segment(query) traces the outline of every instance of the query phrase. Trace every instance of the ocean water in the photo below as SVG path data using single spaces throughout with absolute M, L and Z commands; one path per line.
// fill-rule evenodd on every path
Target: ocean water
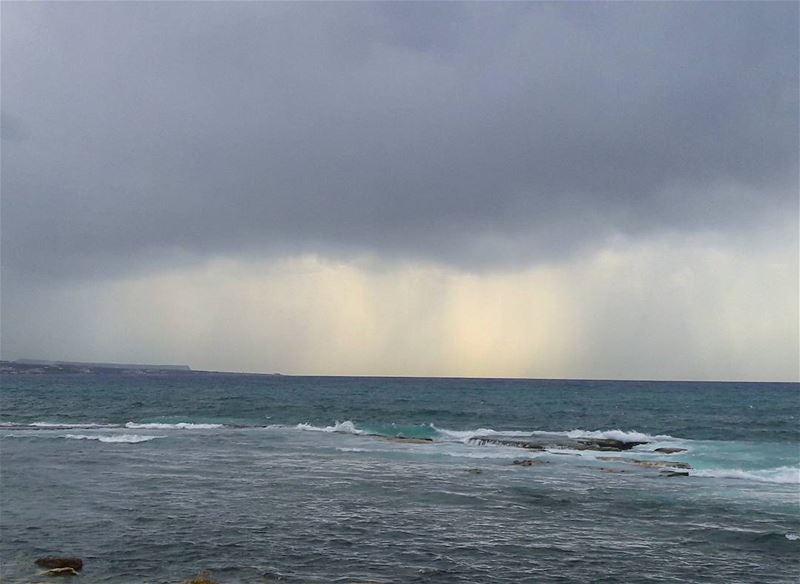
M 205 568 L 222 583 L 304 582 L 447 583 L 634 582 L 795 583 L 800 581 L 800 391 L 797 384 L 281 377 L 209 374 L 173 375 L 12 375 L 0 377 L 0 579 L 6 583 L 47 581 L 32 562 L 46 553 L 83 557 L 82 583 L 180 583 Z M 554 448 L 542 452 L 475 441 L 475 436 L 535 438 L 601 437 L 648 442 L 621 453 Z M 627 463 L 623 459 L 688 462 L 690 476 L 666 476 L 661 470 Z M 658 447 L 685 448 L 686 452 L 667 454 L 653 452 Z M 390 441 L 397 436 L 431 441 Z M 513 463 L 534 458 L 532 467 Z

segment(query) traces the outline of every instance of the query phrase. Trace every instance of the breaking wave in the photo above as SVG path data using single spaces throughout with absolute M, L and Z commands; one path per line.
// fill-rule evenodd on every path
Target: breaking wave
M 693 476 L 715 478 L 740 479 L 767 483 L 786 484 L 800 484 L 800 467 L 796 467 L 783 466 L 777 468 L 758 470 L 726 469 L 709 469 L 693 470 L 689 472 Z
M 93 435 L 71 434 L 66 434 L 63 438 L 81 440 L 94 440 L 106 443 L 136 443 L 145 442 L 156 439 L 166 437 L 164 436 L 153 436 L 128 434 L 112 435 Z
M 172 430 L 172 429 L 187 430 L 219 429 L 225 426 L 222 424 L 196 423 L 185 422 L 173 423 L 141 423 L 127 422 L 124 427 L 131 429 L 149 429 Z
M 90 422 L 82 423 L 59 422 L 39 421 L 29 423 L 7 422 L 0 423 L 0 428 L 13 429 L 30 429 L 53 430 L 82 429 L 105 428 L 112 428 L 119 427 L 119 424 L 101 423 Z
M 562 436 L 575 439 L 579 438 L 608 439 L 616 440 L 622 442 L 653 442 L 669 440 L 677 440 L 677 438 L 667 435 L 651 435 L 635 431 L 625 431 L 618 429 L 607 430 L 589 431 L 581 429 L 576 429 L 564 432 L 550 432 L 538 431 L 533 433 L 537 435 L 543 435 Z
M 342 433 L 360 435 L 367 433 L 364 430 L 358 429 L 352 421 L 347 420 L 343 422 L 336 421 L 333 426 L 326 426 L 324 427 L 316 426 L 306 423 L 301 423 L 296 425 L 295 428 L 300 430 L 307 431 L 337 433 Z
M 480 428 L 473 430 L 451 430 L 437 427 L 431 423 L 431 427 L 440 435 L 444 437 L 460 441 L 465 442 L 477 437 L 499 435 L 505 436 L 528 437 L 535 435 L 533 431 L 499 431 L 489 428 Z

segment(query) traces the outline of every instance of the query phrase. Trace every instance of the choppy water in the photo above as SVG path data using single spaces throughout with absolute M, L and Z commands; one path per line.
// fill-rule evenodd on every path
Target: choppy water
M 561 381 L 323 378 L 179 374 L 164 376 L 2 376 L 2 411 L 0 417 L 0 554 L 3 582 L 43 581 L 32 561 L 40 554 L 77 554 L 85 560 L 81 583 L 180 582 L 206 567 L 219 582 L 720 582 L 797 582 L 800 578 L 800 400 L 798 384 L 729 384 Z M 478 445 L 469 438 L 500 433 L 522 436 L 588 436 L 651 441 L 626 452 L 535 452 L 506 446 Z M 688 477 L 665 478 L 656 470 L 597 458 L 610 455 L 625 458 L 684 461 L 693 467 Z M 394 443 L 380 436 L 431 438 L 429 444 Z M 686 453 L 663 455 L 651 452 L 662 446 L 687 448 Z M 544 463 L 526 468 L 511 462 L 532 457 Z

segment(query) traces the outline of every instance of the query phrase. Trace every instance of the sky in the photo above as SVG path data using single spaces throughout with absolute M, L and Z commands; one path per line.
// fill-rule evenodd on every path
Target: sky
M 303 374 L 795 381 L 800 380 L 800 316 L 798 312 L 798 4 L 794 2 L 558 3 L 2 2 L 1 47 L 0 257 L 2 261 L 0 351 L 3 357 L 186 364 L 201 369 Z

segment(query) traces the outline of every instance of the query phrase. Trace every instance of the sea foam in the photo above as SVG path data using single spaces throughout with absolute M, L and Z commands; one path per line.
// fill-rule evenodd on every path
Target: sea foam
M 309 431 L 335 433 L 344 433 L 358 435 L 365 434 L 365 430 L 358 429 L 352 421 L 347 420 L 343 422 L 336 421 L 334 425 L 332 426 L 321 427 L 312 425 L 307 423 L 301 423 L 296 425 L 295 428 L 300 430 Z
M 530 431 L 499 431 L 489 428 L 480 428 L 473 430 L 452 430 L 440 428 L 432 424 L 431 427 L 439 434 L 444 437 L 460 441 L 465 442 L 477 437 L 499 435 L 506 436 L 529 437 L 534 433 Z
M 616 440 L 622 442 L 652 442 L 674 440 L 680 439 L 668 435 L 652 435 L 635 431 L 625 431 L 618 429 L 592 431 L 580 429 L 574 429 L 574 430 L 558 432 L 538 431 L 533 434 L 540 435 L 562 436 L 575 439 L 581 438 L 604 439 Z
M 141 423 L 127 422 L 124 427 L 131 429 L 149 429 L 172 430 L 172 429 L 187 430 L 217 429 L 225 427 L 223 424 L 196 423 L 183 422 L 177 423 Z
M 112 435 L 85 435 L 67 434 L 63 438 L 82 440 L 94 440 L 106 443 L 137 443 L 144 442 L 160 438 L 164 438 L 166 436 L 153 436 L 128 434 Z
M 431 425 L 442 436 L 466 442 L 477 437 L 498 435 L 512 437 L 521 437 L 544 436 L 575 438 L 611 439 L 623 442 L 653 442 L 679 439 L 666 435 L 651 435 L 635 431 L 625 431 L 617 429 L 592 431 L 577 429 L 566 431 L 548 431 L 540 430 L 522 431 L 516 430 L 510 431 L 496 430 L 489 428 L 480 428 L 473 430 L 449 430 Z
M 118 427 L 118 424 L 97 423 L 93 422 L 81 423 L 57 422 L 45 422 L 34 422 L 26 425 L 26 426 L 43 429 L 79 429 L 102 428 L 109 428 Z
M 715 478 L 740 479 L 767 483 L 786 484 L 800 484 L 800 468 L 796 467 L 783 466 L 777 468 L 758 470 L 726 469 L 702 469 L 689 471 L 692 476 Z

